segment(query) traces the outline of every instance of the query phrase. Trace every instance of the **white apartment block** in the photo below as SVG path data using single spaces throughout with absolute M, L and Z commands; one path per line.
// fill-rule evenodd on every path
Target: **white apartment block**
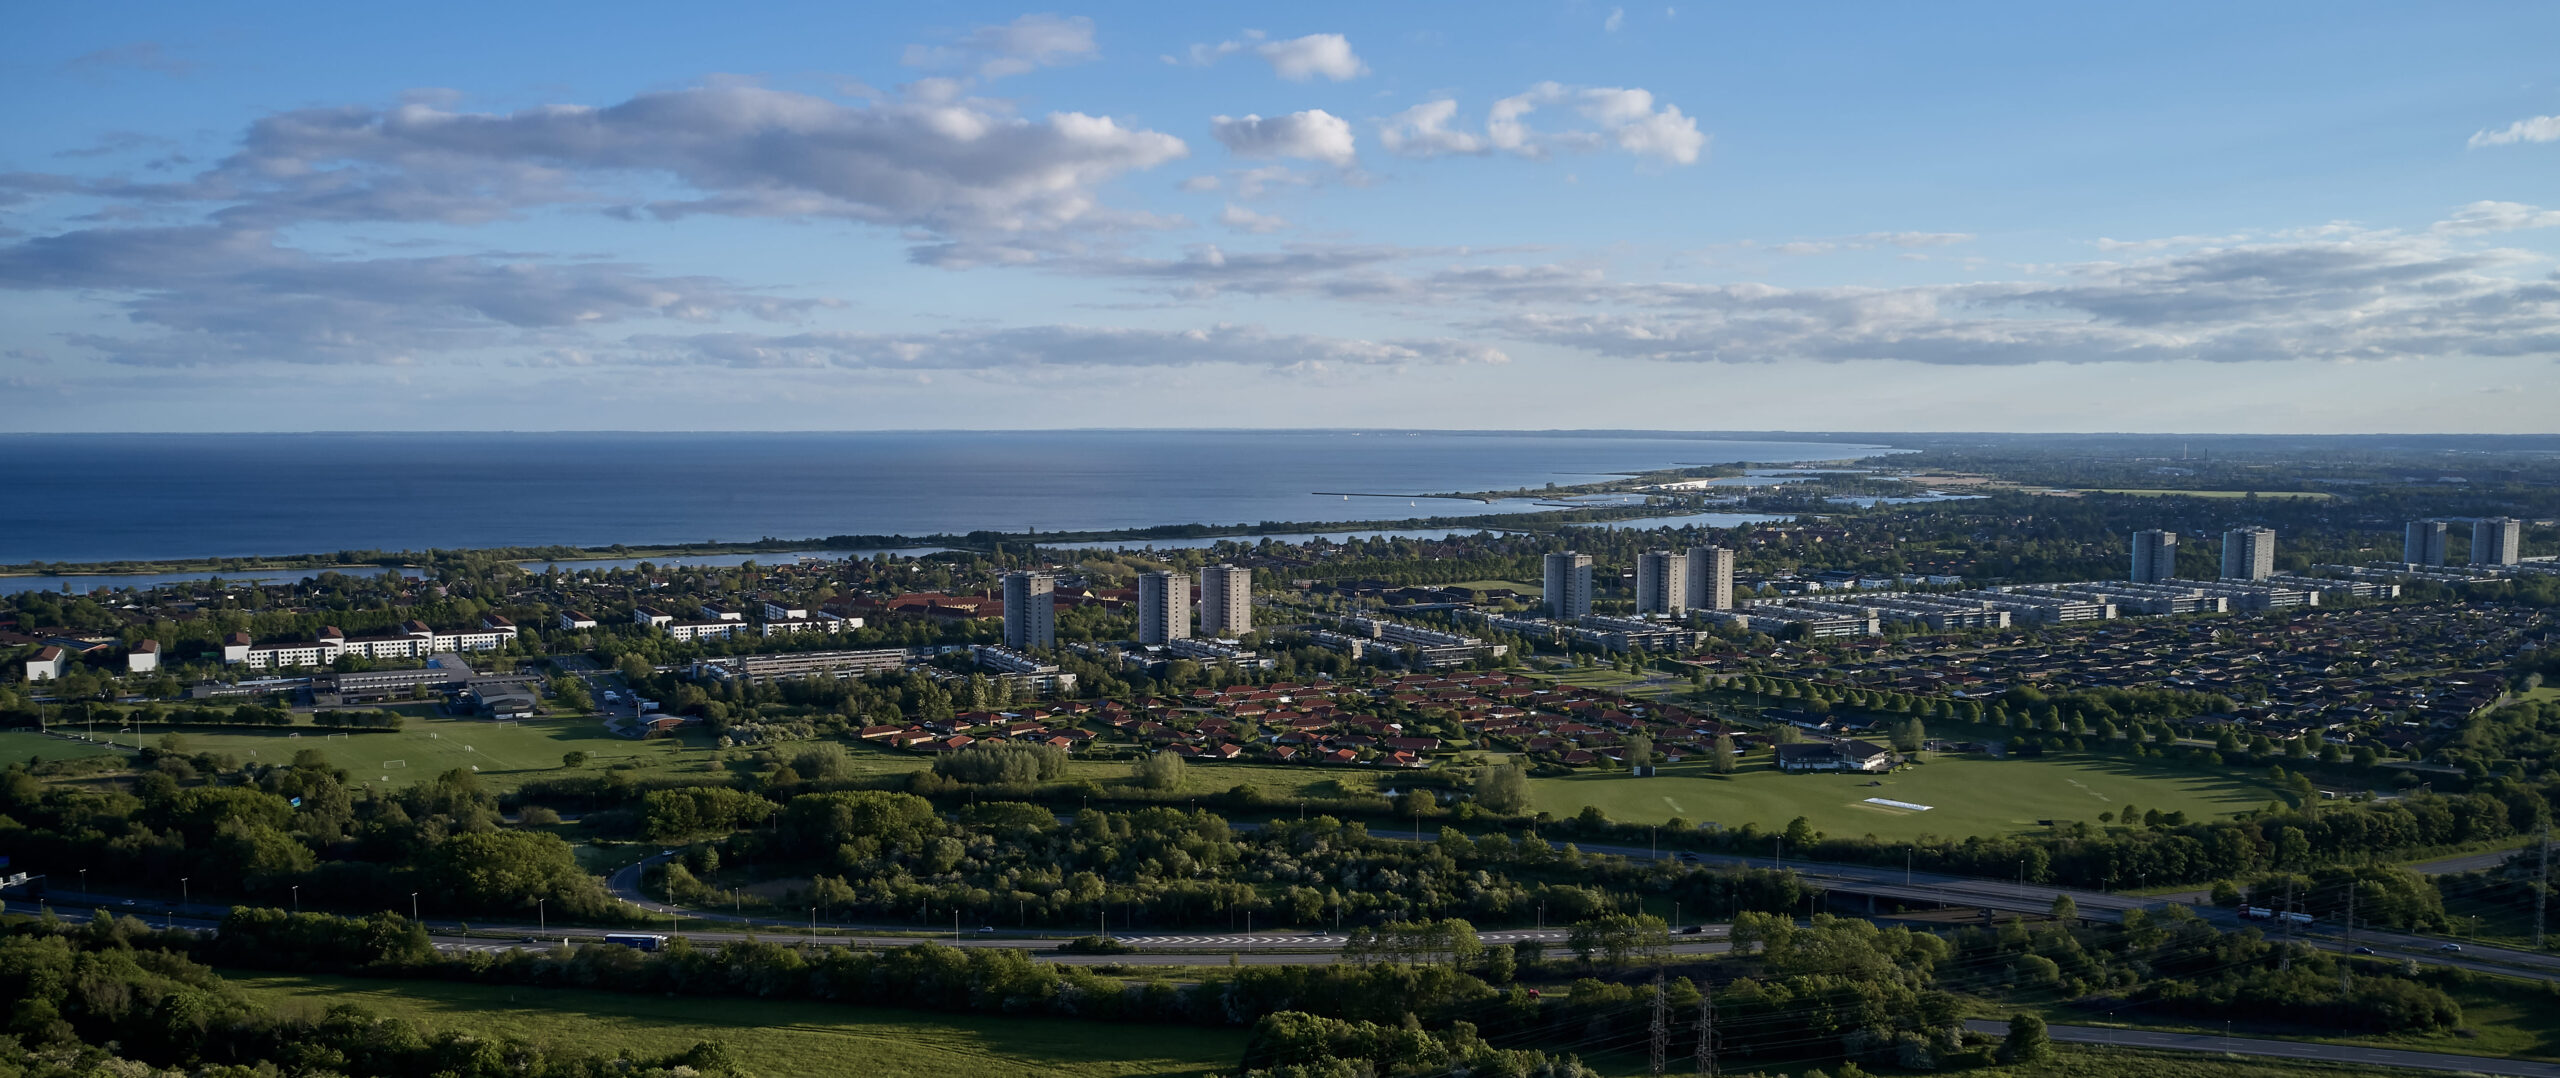
M 1227 638 L 1236 637 L 1252 630 L 1252 570 L 1230 565 L 1203 567 L 1200 580 L 1200 630 L 1204 636 Z
M 1592 598 L 1592 560 L 1591 556 L 1568 551 L 1548 554 L 1544 557 L 1544 596 L 1550 617 L 1559 620 L 1578 618 L 1591 612 Z
M 1688 584 L 1689 558 L 1664 549 L 1639 555 L 1637 567 L 1636 608 L 1639 613 L 1679 615 L 1687 609 L 1690 589 Z
M 1190 579 L 1187 575 L 1170 571 L 1154 571 L 1141 574 L 1138 579 L 1138 640 L 1142 645 L 1161 646 L 1172 640 L 1191 636 L 1191 608 Z
M 2271 528 L 2255 527 L 2228 530 L 2224 532 L 2221 571 L 2221 578 L 2257 581 L 2265 580 L 2273 575 L 2276 534 Z
M 2520 564 L 2521 522 L 2517 519 L 2500 517 L 2479 519 L 2473 523 L 2470 564 L 2477 566 L 2510 566 Z
M 2139 584 L 2157 584 L 2175 578 L 2177 534 L 2171 531 L 2157 530 L 2143 530 L 2135 533 L 2132 540 L 2132 555 L 2129 582 Z
M 1685 607 L 1694 610 L 1728 610 L 1733 608 L 1733 581 L 1736 563 L 1736 551 L 1712 546 L 1700 546 L 1689 549 L 1685 581 L 1687 592 Z
M 1045 572 L 1016 571 L 1006 574 L 1003 580 L 1004 622 L 1003 627 L 1005 646 L 1013 650 L 1050 649 L 1055 647 L 1055 576 Z
M 441 653 L 490 651 L 502 648 L 516 638 L 517 628 L 501 616 L 489 615 L 478 629 L 441 633 L 416 620 L 406 621 L 396 631 L 349 636 L 334 627 L 324 629 L 314 641 L 261 644 L 253 643 L 246 634 L 234 634 L 225 644 L 225 662 L 263 669 L 326 666 L 346 654 L 375 659 L 411 659 Z

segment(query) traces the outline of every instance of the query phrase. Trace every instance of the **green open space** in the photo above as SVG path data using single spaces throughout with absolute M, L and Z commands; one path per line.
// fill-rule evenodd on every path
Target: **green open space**
M 2460 1027 L 2451 1030 L 2389 1034 L 2353 1033 L 2289 1023 L 2255 1021 L 2244 1013 L 2234 1013 L 2231 1023 L 2148 1014 L 2138 1005 L 2117 1012 L 2099 1013 L 2060 1002 L 1981 1002 L 1976 1015 L 1996 1019 L 2018 1010 L 2035 1011 L 2050 1023 L 2221 1035 L 2312 1041 L 2322 1043 L 2510 1059 L 2560 1061 L 2560 999 L 2540 984 L 2484 976 L 2446 989 L 2463 1013 Z
M 2334 495 L 2324 492 L 2143 489 L 2085 488 L 2084 493 L 2103 493 L 2151 497 L 2188 497 L 2222 499 L 2238 499 L 2247 497 L 2321 500 L 2330 499 Z
M 1620 822 L 1650 822 L 1676 817 L 1733 829 L 1750 822 L 1771 831 L 1802 815 L 1818 831 L 1844 838 L 1870 834 L 1889 840 L 2007 834 L 2035 830 L 2043 820 L 2097 821 L 2098 814 L 2135 806 L 2138 810 L 2183 811 L 2198 819 L 2221 815 L 2284 799 L 2278 791 L 2250 773 L 2203 771 L 2169 764 L 2104 757 L 2059 756 L 1995 759 L 1977 756 L 1929 754 L 1924 761 L 1886 774 L 1780 773 L 1765 755 L 1756 756 L 1730 776 L 1714 775 L 1703 761 L 1684 761 L 1643 779 L 1620 772 L 1595 772 L 1530 781 L 1533 807 L 1560 816 L 1571 816 L 1590 804 Z M 1930 806 L 1925 812 L 1869 804 L 1870 797 Z
M 457 1029 L 609 1054 L 622 1050 L 653 1054 L 680 1051 L 704 1040 L 724 1041 L 746 1069 L 757 1074 L 858 1078 L 894 1076 L 1068 1075 L 1072 1076 L 1203 1075 L 1230 1071 L 1242 1055 L 1244 1031 L 1035 1018 L 941 1014 L 801 1001 L 645 996 L 586 990 L 225 972 L 227 979 L 277 1011 L 317 1013 L 331 1004 L 353 1004 L 378 1014 L 406 1017 L 436 1029 Z
M 24 762 L 32 758 L 46 761 L 81 758 L 106 754 L 116 750 L 102 744 L 50 735 L 31 730 L 0 731 L 0 765 Z
M 1487 591 L 1507 589 L 1530 595 L 1543 595 L 1543 585 L 1539 583 L 1497 579 L 1481 579 L 1458 582 L 1443 586 L 1478 591 Z
M 306 726 L 275 730 L 199 727 L 176 727 L 186 751 L 220 753 L 268 764 L 289 761 L 302 749 L 317 749 L 331 765 L 346 769 L 356 782 L 399 787 L 427 779 L 449 769 L 474 769 L 489 787 L 505 791 L 530 780 L 567 774 L 561 760 L 568 751 L 587 752 L 586 770 L 598 770 L 629 762 L 649 772 L 720 768 L 704 737 L 641 741 L 615 736 L 596 719 L 560 719 L 502 723 L 473 718 L 410 719 L 399 731 L 341 732 Z M 143 744 L 156 744 L 164 731 L 156 724 L 139 733 Z

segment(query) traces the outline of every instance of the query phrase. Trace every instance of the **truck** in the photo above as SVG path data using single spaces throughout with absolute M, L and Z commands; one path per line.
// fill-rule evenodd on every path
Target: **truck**
M 668 941 L 668 937 L 660 934 L 634 933 L 613 933 L 603 936 L 604 942 L 625 946 L 645 952 L 654 952 L 662 949 Z
M 2291 911 L 2280 911 L 2265 907 L 2243 906 L 2239 911 L 2241 918 L 2249 920 L 2290 924 L 2298 926 L 2307 926 L 2315 923 L 2315 918 L 2310 914 Z

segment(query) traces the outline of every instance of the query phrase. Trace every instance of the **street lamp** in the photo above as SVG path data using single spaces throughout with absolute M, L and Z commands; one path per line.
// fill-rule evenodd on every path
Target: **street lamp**
M 412 899 L 412 922 L 418 921 L 418 892 L 412 892 L 409 897 Z
M 537 899 L 538 934 L 547 934 L 547 914 L 546 907 L 547 899 Z
M 299 885 L 291 885 L 293 907 L 293 911 L 298 917 L 299 909 L 299 902 L 298 897 Z

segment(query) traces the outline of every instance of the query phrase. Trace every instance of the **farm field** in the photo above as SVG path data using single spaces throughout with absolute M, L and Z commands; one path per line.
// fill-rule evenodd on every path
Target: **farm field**
M 318 1011 L 333 1004 L 350 1004 L 439 1028 L 585 1047 L 595 1051 L 671 1052 L 708 1040 L 724 1041 L 748 1071 L 765 1075 L 846 1076 L 1009 1076 L 1033 1074 L 1112 1078 L 1125 1075 L 1205 1075 L 1229 1072 L 1242 1056 L 1244 1031 L 1035 1018 L 943 1014 L 798 1001 L 646 996 L 584 990 L 225 972 L 227 979 L 278 1011 Z
M 1944 754 L 1889 774 L 1779 773 L 1763 754 L 1730 776 L 1714 776 L 1700 760 L 1669 766 L 1653 778 L 1635 778 L 1622 773 L 1596 773 L 1530 780 L 1533 807 L 1563 818 L 1591 804 L 1619 822 L 1653 822 L 1677 816 L 1696 824 L 1712 822 L 1731 829 L 1750 822 L 1774 831 L 1801 814 L 1817 830 L 1833 836 L 1911 839 L 1924 834 L 1951 837 L 2009 834 L 2034 829 L 2042 819 L 2095 821 L 2099 813 L 2134 805 L 2140 810 L 2183 811 L 2196 818 L 2218 816 L 2284 798 L 2253 774 L 2217 773 L 2103 757 L 1988 758 Z M 1931 806 L 1928 811 L 1902 810 L 1864 803 L 1870 797 Z
M 674 740 L 638 741 L 613 736 L 595 719 L 538 720 L 503 726 L 483 718 L 413 718 L 399 731 L 339 734 L 309 726 L 270 730 L 242 728 L 178 727 L 186 751 L 224 753 L 264 763 L 289 761 L 301 749 L 316 749 L 358 782 L 405 786 L 454 768 L 475 768 L 489 787 L 505 791 L 528 780 L 560 774 L 562 754 L 575 750 L 588 752 L 587 770 L 598 770 L 629 761 L 651 771 L 715 765 L 704 737 L 683 738 L 684 752 L 679 754 Z M 140 732 L 141 744 L 156 744 L 165 731 L 154 725 Z M 134 733 L 121 735 L 131 748 Z

